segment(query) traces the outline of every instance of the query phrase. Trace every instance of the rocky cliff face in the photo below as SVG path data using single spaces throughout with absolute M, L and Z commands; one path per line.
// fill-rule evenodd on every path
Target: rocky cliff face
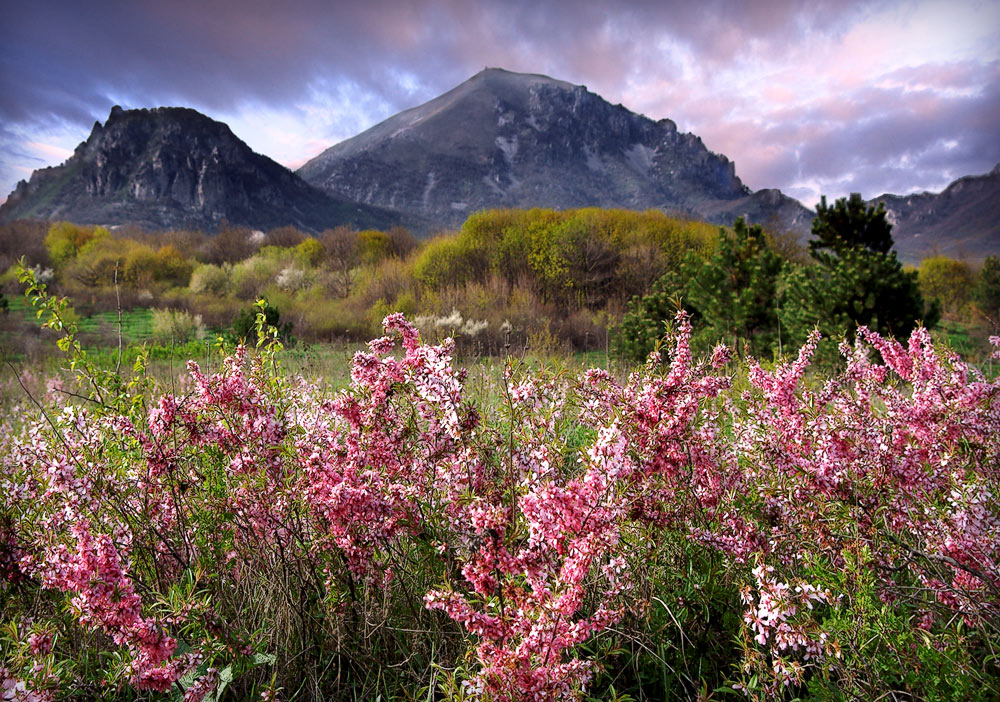
M 297 171 L 306 181 L 331 193 L 443 225 L 455 226 L 476 210 L 495 207 L 542 207 L 565 208 L 591 206 L 643 209 L 653 208 L 728 224 L 742 214 L 753 220 L 807 232 L 813 213 L 778 191 L 751 192 L 736 175 L 733 162 L 708 150 L 696 135 L 680 132 L 671 120 L 654 121 L 607 102 L 585 88 L 538 75 L 519 74 L 489 68 L 449 92 L 425 104 L 403 112 L 353 138 L 331 147 Z
M 318 191 L 283 166 L 254 152 L 225 125 L 188 108 L 163 108 L 127 111 L 115 106 L 105 124 L 95 123 L 91 135 L 62 166 L 37 170 L 28 182 L 22 181 L 0 209 L 0 222 L 16 218 L 65 219 L 80 223 L 110 224 L 133 223 L 157 229 L 186 227 L 215 230 L 223 220 L 260 229 L 291 224 L 311 232 L 347 222 L 361 227 L 390 225 L 398 220 L 395 215 Z
M 926 256 L 941 254 L 957 257 L 979 258 L 1000 253 L 1000 163 L 990 172 L 983 175 L 963 177 L 955 181 L 940 193 L 922 193 L 902 196 L 887 194 L 871 200 L 871 205 L 882 201 L 894 226 L 892 232 L 896 249 L 904 260 L 915 262 Z

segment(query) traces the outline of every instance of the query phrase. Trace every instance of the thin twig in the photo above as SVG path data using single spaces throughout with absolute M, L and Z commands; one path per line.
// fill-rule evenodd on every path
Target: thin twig
M 118 352 L 115 370 L 115 374 L 118 375 L 120 370 L 122 359 L 122 349 L 123 345 L 122 334 L 122 317 L 119 288 L 118 283 L 118 270 L 119 260 L 116 260 L 114 274 L 114 283 L 116 296 L 117 316 Z

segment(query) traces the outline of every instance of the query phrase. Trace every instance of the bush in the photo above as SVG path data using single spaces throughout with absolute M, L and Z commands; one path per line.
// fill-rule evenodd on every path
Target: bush
M 264 251 L 245 260 L 239 262 L 233 266 L 230 278 L 233 292 L 239 298 L 245 300 L 253 300 L 263 295 L 267 287 L 273 283 L 281 269 L 284 267 L 281 254 L 273 250 L 269 252 Z
M 1000 333 L 1000 257 L 990 256 L 985 259 L 983 267 L 978 276 L 972 295 L 973 300 L 979 313 L 987 322 L 996 333 Z
M 270 304 L 266 300 L 260 305 L 245 309 L 234 318 L 230 328 L 230 338 L 236 343 L 253 345 L 258 337 L 258 316 L 263 314 L 263 321 L 266 327 L 272 327 L 276 329 L 282 341 L 289 345 L 294 344 L 294 338 L 291 334 L 292 326 L 290 322 L 280 323 L 281 314 L 277 307 Z
M 61 267 L 69 262 L 91 241 L 111 238 L 108 230 L 102 227 L 92 227 L 75 225 L 68 222 L 62 221 L 51 226 L 45 239 L 45 246 L 51 260 L 56 267 Z
M 918 281 L 921 293 L 925 299 L 938 304 L 943 311 L 949 314 L 956 314 L 969 302 L 973 286 L 973 275 L 967 263 L 943 256 L 938 256 L 925 259 L 921 262 L 918 272 Z
M 201 341 L 207 337 L 207 332 L 200 315 L 193 315 L 183 310 L 161 309 L 152 309 L 151 330 L 153 339 L 158 342 L 182 345 L 192 341 Z
M 905 338 L 921 322 L 930 329 L 938 322 L 939 310 L 936 305 L 925 306 L 919 287 L 917 273 L 905 270 L 892 249 L 891 226 L 881 203 L 877 208 L 866 205 L 855 192 L 851 197 L 838 199 L 833 206 L 827 206 L 823 197 L 812 226 L 814 238 L 808 246 L 816 265 L 787 269 L 782 281 L 781 326 L 796 343 L 800 343 L 817 326 L 832 340 L 843 338 L 859 326 L 865 326 L 882 334 Z M 833 347 L 828 343 L 821 354 L 828 359 L 836 356 Z
M 142 373 L 128 382 L 91 364 L 68 326 L 61 342 L 93 402 L 74 404 L 63 394 L 46 415 L 1 419 L 0 551 L 2 684 L 28 694 L 132 699 L 159 692 L 272 699 L 277 688 L 329 699 L 404 699 L 545 700 L 693 697 L 728 685 L 752 700 L 798 697 L 879 699 L 904 691 L 916 699 L 993 699 L 1000 693 L 991 656 L 1000 641 L 1000 380 L 988 380 L 953 356 L 937 354 L 925 329 L 915 329 L 906 347 L 862 328 L 853 347 L 844 345 L 846 371 L 820 384 L 805 377 L 818 339 L 811 336 L 795 362 L 766 369 L 748 360 L 733 392 L 725 348 L 706 362 L 693 358 L 686 316 L 678 316 L 661 364 L 651 364 L 621 381 L 596 368 L 576 379 L 511 362 L 496 376 L 491 405 L 472 401 L 448 345 L 426 346 L 401 314 L 385 319 L 385 335 L 353 358 L 350 387 L 332 397 L 310 384 L 283 374 L 274 343 L 263 343 L 256 355 L 237 348 L 210 374 L 192 363 L 183 387 L 167 392 Z M 50 298 L 23 272 L 34 302 L 56 327 L 65 304 Z
M 196 267 L 190 277 L 189 288 L 193 294 L 210 294 L 220 296 L 226 295 L 230 290 L 232 275 L 232 269 L 229 265 L 219 266 L 208 264 L 203 264 Z

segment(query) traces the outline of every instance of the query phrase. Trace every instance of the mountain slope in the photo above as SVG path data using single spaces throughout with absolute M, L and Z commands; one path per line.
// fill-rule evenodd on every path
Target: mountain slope
M 893 236 L 896 248 L 904 260 L 915 262 L 926 256 L 941 254 L 953 256 L 979 258 L 1000 253 L 1000 163 L 988 174 L 961 177 L 940 193 L 922 193 L 902 196 L 885 194 L 871 200 L 871 205 L 882 201 L 893 224 Z
M 162 108 L 127 111 L 115 106 L 105 124 L 96 123 L 90 135 L 61 166 L 35 171 L 29 182 L 21 182 L 0 209 L 0 222 L 19 218 L 64 219 L 80 223 L 107 224 L 133 223 L 157 229 L 186 227 L 213 230 L 223 221 L 262 229 L 289 224 L 311 231 L 348 223 L 361 227 L 390 226 L 398 220 L 396 215 L 318 191 L 280 164 L 254 152 L 225 125 L 188 108 Z
M 595 206 L 639 209 L 656 208 L 727 224 L 744 213 L 754 222 L 777 222 L 783 227 L 806 231 L 813 213 L 777 191 L 751 192 L 735 174 L 734 164 L 724 156 L 710 152 L 696 135 L 679 132 L 671 120 L 654 121 L 607 102 L 585 88 L 542 76 L 487 69 L 450 91 L 425 104 L 397 114 L 357 136 L 329 148 L 297 171 L 305 180 L 332 193 L 442 225 L 456 226 L 475 210 L 493 207 L 570 207 Z

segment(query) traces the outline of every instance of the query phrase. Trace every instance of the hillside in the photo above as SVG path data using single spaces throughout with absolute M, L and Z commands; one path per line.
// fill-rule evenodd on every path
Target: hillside
M 940 254 L 962 258 L 967 257 L 975 259 L 1000 253 L 1000 163 L 988 174 L 967 176 L 957 179 L 940 193 L 923 193 L 908 195 L 885 194 L 871 200 L 871 205 L 882 201 L 893 224 L 893 238 L 902 258 L 913 263 L 931 255 Z

